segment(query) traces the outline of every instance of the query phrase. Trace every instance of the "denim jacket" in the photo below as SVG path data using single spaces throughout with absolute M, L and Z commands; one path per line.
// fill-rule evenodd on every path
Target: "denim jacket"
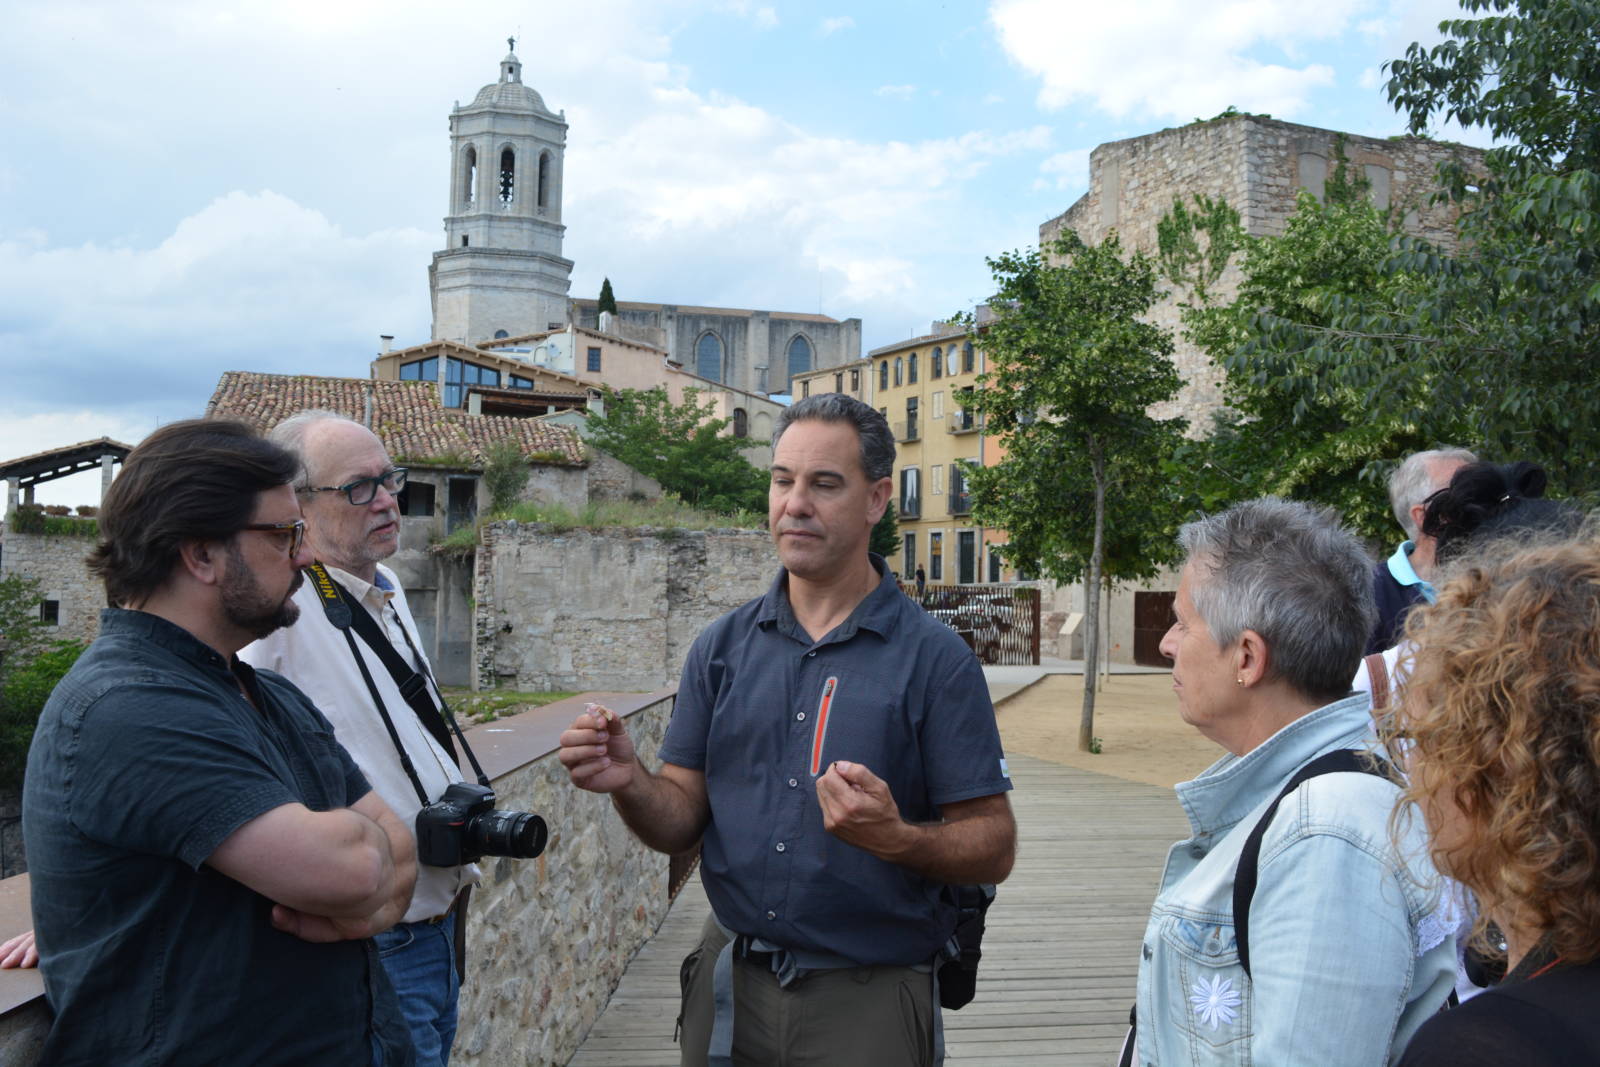
M 1398 852 L 1389 832 L 1397 787 L 1376 775 L 1350 773 L 1324 775 L 1305 782 L 1282 802 L 1261 844 L 1258 885 L 1248 914 L 1252 979 L 1239 963 L 1231 908 L 1234 877 L 1245 838 L 1295 770 L 1325 752 L 1373 747 L 1368 696 L 1355 694 L 1299 718 L 1243 757 L 1227 755 L 1194 780 L 1176 786 L 1194 835 L 1172 846 L 1143 940 L 1137 991 L 1137 1063 L 1148 1065 L 1298 1065 L 1370 1067 L 1396 1061 L 1412 1033 L 1445 1002 L 1454 974 L 1454 939 L 1434 915 L 1437 876 L 1427 858 L 1421 818 L 1401 820 Z

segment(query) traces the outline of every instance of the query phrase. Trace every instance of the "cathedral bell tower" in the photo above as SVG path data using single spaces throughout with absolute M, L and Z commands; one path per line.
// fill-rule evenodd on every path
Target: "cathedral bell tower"
M 507 40 L 512 49 L 501 62 L 498 81 L 482 88 L 469 106 L 454 105 L 450 117 L 450 206 L 445 221 L 446 249 L 435 253 L 429 270 L 434 339 L 468 343 L 535 332 L 565 325 L 572 262 L 561 255 L 564 227 L 561 222 L 563 158 L 567 127 L 563 113 L 549 112 L 539 94 L 522 83 L 522 65 L 514 52 L 515 38 Z

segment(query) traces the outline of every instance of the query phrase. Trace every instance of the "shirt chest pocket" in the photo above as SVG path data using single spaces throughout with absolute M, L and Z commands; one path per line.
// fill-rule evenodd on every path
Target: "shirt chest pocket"
M 862 764 L 888 779 L 892 768 L 914 752 L 915 737 L 897 693 L 890 692 L 883 684 L 855 671 L 836 668 L 819 657 L 807 659 L 798 676 L 790 729 L 790 744 L 800 746 L 806 771 L 814 778 L 824 772 L 832 761 L 843 760 Z
M 1155 993 L 1165 1001 L 1169 1024 L 1186 1041 L 1195 1064 L 1237 1065 L 1241 1067 L 1250 1063 L 1251 1009 L 1249 982 L 1239 961 L 1236 941 L 1231 924 L 1170 915 L 1162 927 L 1161 935 L 1168 962 Z
M 325 811 L 346 806 L 346 783 L 340 745 L 331 732 L 305 727 L 291 743 L 298 742 L 302 750 L 289 758 L 293 772 L 303 791 L 303 801 L 308 808 L 317 811 Z

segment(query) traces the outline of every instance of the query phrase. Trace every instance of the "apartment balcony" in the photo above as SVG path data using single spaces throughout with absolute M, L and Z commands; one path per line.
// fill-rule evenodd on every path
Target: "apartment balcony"
M 962 516 L 969 515 L 972 509 L 971 494 L 965 491 L 953 491 L 947 494 L 948 512 L 951 516 Z
M 968 410 L 956 410 L 946 420 L 946 429 L 949 434 L 956 435 L 978 432 L 983 429 L 984 420 L 981 414 Z
M 898 443 L 908 443 L 918 441 L 920 437 L 920 420 L 916 419 L 894 422 L 893 429 L 895 438 Z

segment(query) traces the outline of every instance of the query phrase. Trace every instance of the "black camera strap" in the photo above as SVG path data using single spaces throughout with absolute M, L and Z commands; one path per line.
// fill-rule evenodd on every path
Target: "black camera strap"
M 380 629 L 378 623 L 351 593 L 332 579 L 321 562 L 313 562 L 308 569 L 330 621 L 345 633 L 372 696 L 400 753 L 403 765 L 409 765 L 409 759 L 389 721 L 385 707 L 350 633 L 352 628 L 384 664 L 396 686 L 423 726 L 459 767 L 459 756 L 445 724 L 453 729 L 481 785 L 489 788 L 490 782 L 441 695 L 437 706 L 428 685 L 438 686 L 403 622 L 396 620 L 402 635 L 420 671 L 407 663 Z M 335 619 L 333 607 L 336 603 L 345 610 Z
M 335 582 L 320 563 L 313 562 L 306 568 L 329 622 L 344 634 L 381 719 L 396 749 L 400 762 L 416 792 L 421 806 L 426 807 L 430 801 L 407 751 L 401 740 L 368 668 L 355 643 L 352 628 L 354 616 L 370 617 L 358 603 L 354 607 L 347 601 L 348 593 Z

